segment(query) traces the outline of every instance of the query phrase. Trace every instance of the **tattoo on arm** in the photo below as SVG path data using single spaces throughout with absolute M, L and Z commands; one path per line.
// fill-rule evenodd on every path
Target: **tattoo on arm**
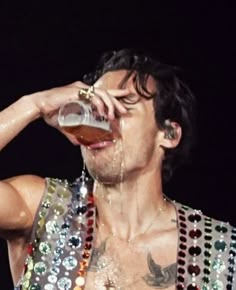
M 150 272 L 151 273 L 146 274 L 143 278 L 147 285 L 156 289 L 164 289 L 169 287 L 170 286 L 175 284 L 176 280 L 177 268 L 177 264 L 175 263 L 169 265 L 163 268 L 158 264 L 156 264 L 152 257 L 150 253 L 148 253 L 147 257 L 147 261 Z
M 100 267 L 99 268 L 98 262 L 101 256 L 104 255 L 106 248 L 106 244 L 107 240 L 105 240 L 105 242 L 104 240 L 98 248 L 96 248 L 94 247 L 92 255 L 89 266 L 88 271 L 95 272 L 97 272 L 98 271 Z

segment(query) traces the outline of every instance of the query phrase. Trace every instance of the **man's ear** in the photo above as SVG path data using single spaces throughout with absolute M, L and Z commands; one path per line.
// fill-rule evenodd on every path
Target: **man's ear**
M 159 138 L 158 142 L 161 148 L 162 147 L 168 149 L 174 148 L 177 147 L 181 139 L 182 133 L 182 129 L 178 123 L 177 122 L 173 122 L 168 119 L 165 122 L 164 128 L 160 130 L 159 134 Z

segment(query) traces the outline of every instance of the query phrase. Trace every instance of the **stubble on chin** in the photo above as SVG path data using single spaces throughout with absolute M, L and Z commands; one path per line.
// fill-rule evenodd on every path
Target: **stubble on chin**
M 122 182 L 124 169 L 123 166 L 123 162 L 121 159 L 121 155 L 116 157 L 118 158 L 112 158 L 114 157 L 111 153 L 111 156 L 99 156 L 99 154 L 93 154 L 93 152 L 82 152 L 83 159 L 86 165 L 86 167 L 91 177 L 95 180 L 101 183 L 106 184 L 117 184 L 121 182 Z M 89 149 L 84 149 L 87 150 Z

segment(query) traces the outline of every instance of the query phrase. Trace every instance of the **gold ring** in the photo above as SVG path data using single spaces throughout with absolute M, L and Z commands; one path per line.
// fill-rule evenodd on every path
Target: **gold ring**
M 94 86 L 91 86 L 87 89 L 80 89 L 78 93 L 78 96 L 80 100 L 84 100 L 90 102 L 92 97 L 94 96 Z

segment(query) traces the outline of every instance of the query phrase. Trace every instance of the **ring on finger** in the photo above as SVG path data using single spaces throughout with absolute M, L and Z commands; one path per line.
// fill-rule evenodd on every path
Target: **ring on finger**
M 95 96 L 94 91 L 94 86 L 91 86 L 87 89 L 85 89 L 81 88 L 78 93 L 78 96 L 80 100 L 84 100 L 85 101 L 90 102 L 92 98 L 93 97 Z

